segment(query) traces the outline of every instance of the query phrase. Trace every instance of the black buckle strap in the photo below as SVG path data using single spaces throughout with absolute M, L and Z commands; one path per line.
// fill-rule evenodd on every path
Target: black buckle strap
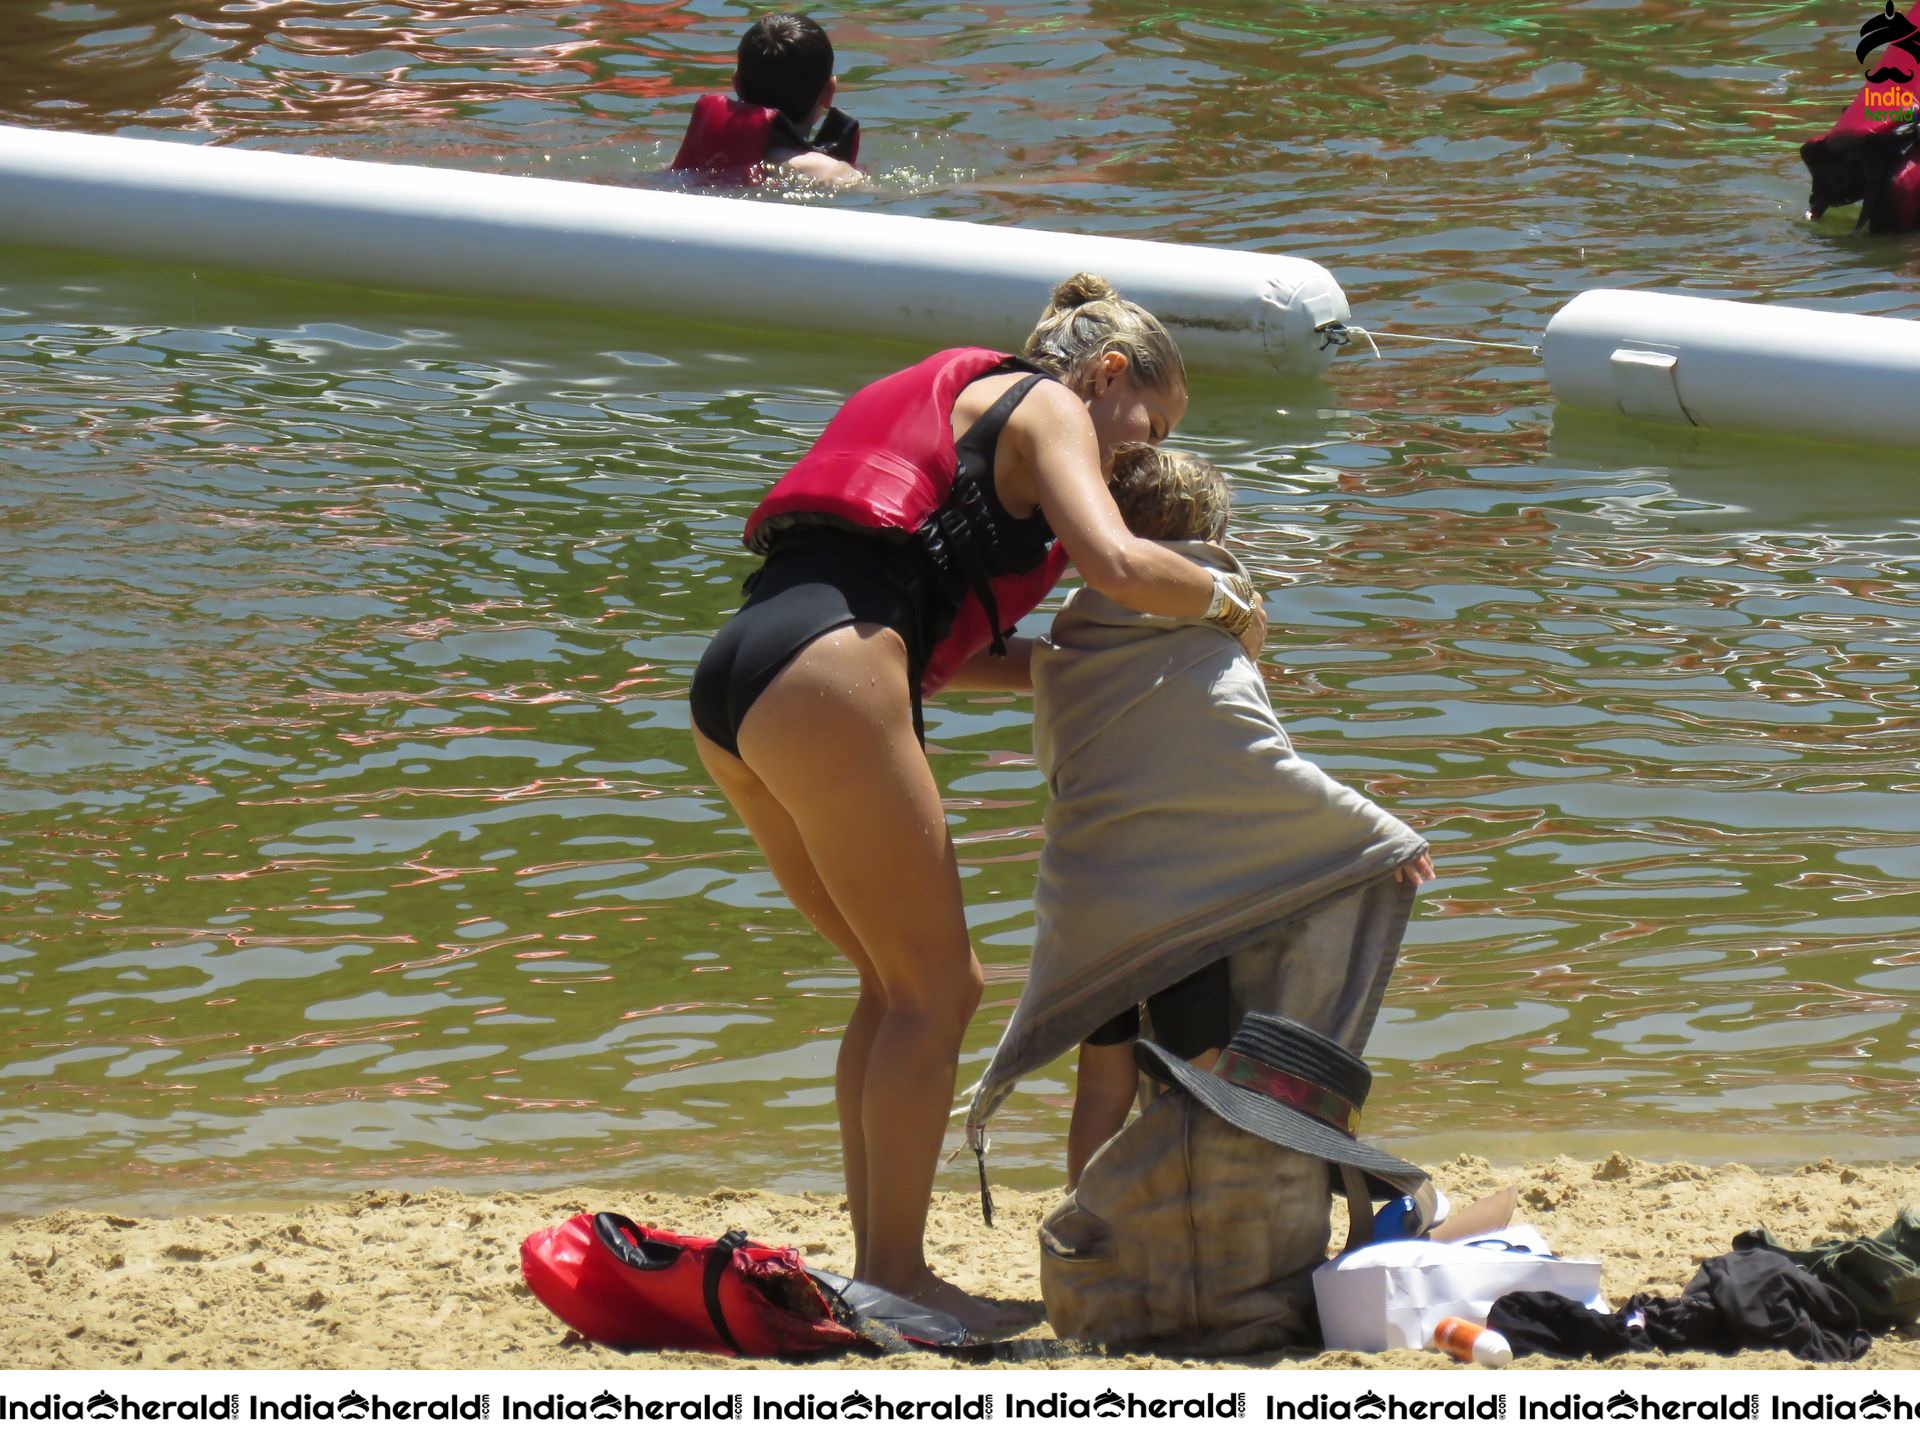
M 989 563 L 999 565 L 1012 574 L 1033 560 L 1007 554 L 1008 544 L 982 486 L 993 485 L 993 445 L 1010 416 L 1030 391 L 1047 376 L 1033 372 L 1009 387 L 956 443 L 956 473 L 947 497 L 917 532 L 946 584 L 948 602 L 957 604 L 964 593 L 972 593 L 980 602 L 990 627 L 989 654 L 1006 656 L 1009 629 L 1003 629 Z
M 719 1299 L 720 1282 L 736 1251 L 750 1243 L 744 1230 L 734 1229 L 727 1232 L 715 1243 L 708 1255 L 703 1274 L 703 1297 L 709 1320 L 720 1340 L 737 1355 L 743 1353 L 728 1324 Z
M 814 150 L 851 165 L 857 163 L 860 138 L 860 126 L 858 121 L 836 107 L 831 106 L 809 143 Z
M 982 496 L 970 477 L 958 476 L 947 501 L 920 527 L 920 536 L 949 585 L 951 599 L 956 580 L 981 603 L 991 629 L 990 653 L 999 656 L 1007 654 L 999 612 L 985 557 L 997 547 L 998 537 Z
M 810 137 L 786 114 L 777 114 L 770 127 L 770 141 L 804 152 L 809 151 L 820 153 L 851 165 L 856 162 L 860 139 L 860 126 L 858 121 L 836 107 L 831 107 L 815 132 Z
M 973 1144 L 978 1170 L 980 1199 L 983 1222 L 989 1229 L 994 1226 L 995 1209 L 986 1167 L 988 1142 L 983 1133 Z

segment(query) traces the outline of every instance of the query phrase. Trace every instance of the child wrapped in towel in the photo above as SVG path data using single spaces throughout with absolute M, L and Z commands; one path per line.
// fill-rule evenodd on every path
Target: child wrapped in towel
M 1069 1150 L 1069 1185 L 1093 1153 L 1123 1125 L 1138 1085 L 1131 1049 L 1143 1004 L 1153 1039 L 1204 1066 L 1249 1010 L 1288 1015 L 1359 1053 L 1373 1022 L 1420 881 L 1433 876 L 1424 841 L 1378 806 L 1296 755 L 1273 709 L 1260 672 L 1233 638 L 1205 620 L 1146 616 L 1083 588 L 1069 597 L 1033 658 L 1035 755 L 1051 791 L 1036 893 L 1036 940 L 1028 984 L 973 1100 L 967 1126 L 978 1145 L 988 1119 L 1021 1076 L 1079 1045 L 1080 1068 Z M 1111 490 L 1128 528 L 1224 573 L 1247 573 L 1223 544 L 1231 494 L 1220 472 L 1195 456 L 1135 444 L 1117 453 Z

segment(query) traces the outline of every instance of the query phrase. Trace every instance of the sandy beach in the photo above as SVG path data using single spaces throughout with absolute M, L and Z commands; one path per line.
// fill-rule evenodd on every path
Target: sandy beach
M 68 1209 L 0 1225 L 0 1332 L 9 1368 L 685 1368 L 749 1363 L 692 1354 L 619 1355 L 580 1342 L 534 1300 L 519 1278 L 518 1246 L 525 1234 L 583 1210 L 612 1209 L 683 1233 L 716 1234 L 730 1227 L 797 1245 L 812 1263 L 832 1270 L 850 1264 L 849 1238 L 839 1197 L 724 1191 L 698 1196 L 577 1188 L 534 1194 L 377 1191 L 302 1209 L 135 1219 L 102 1209 Z M 1524 1218 L 1565 1253 L 1603 1257 L 1605 1294 L 1616 1303 L 1635 1292 L 1677 1293 L 1702 1259 L 1725 1252 L 1737 1232 L 1763 1222 L 1789 1245 L 1878 1232 L 1920 1194 L 1920 1166 L 1817 1162 L 1783 1173 L 1639 1162 L 1617 1154 L 1500 1168 L 1468 1155 L 1433 1169 L 1437 1183 L 1459 1197 L 1517 1184 Z M 929 1230 L 935 1267 L 970 1288 L 1005 1299 L 1039 1300 L 1036 1225 L 1058 1194 L 1000 1191 L 997 1227 L 984 1229 L 972 1194 L 937 1191 Z M 1326 1354 L 1254 1356 L 1246 1363 L 1317 1368 L 1446 1367 L 1450 1360 L 1411 1352 Z M 1608 1368 L 1801 1368 L 1782 1351 L 1752 1351 L 1731 1358 L 1705 1354 L 1620 1357 Z M 1920 1328 L 1877 1339 L 1860 1368 L 1920 1367 Z M 953 1363 L 934 1355 L 835 1361 L 848 1366 L 937 1367 Z M 1164 1367 L 1191 1362 L 1144 1356 L 1072 1362 L 1067 1366 Z M 1532 1357 L 1516 1365 L 1552 1368 L 1566 1364 Z

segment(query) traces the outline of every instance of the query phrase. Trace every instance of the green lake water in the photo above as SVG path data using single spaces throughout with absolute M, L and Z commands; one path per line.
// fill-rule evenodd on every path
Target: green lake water
M 855 979 L 794 914 L 692 754 L 684 699 L 692 666 L 748 572 L 739 523 L 850 390 L 916 352 L 537 307 L 388 295 L 68 254 L 0 249 L 0 1205 L 281 1203 L 376 1183 L 839 1187 L 830 1069 Z M 1920 468 L 1910 456 L 1639 427 L 1558 411 L 1527 355 L 1382 341 L 1383 359 L 1348 352 L 1319 388 L 1201 379 L 1181 440 L 1225 466 L 1237 488 L 1236 540 L 1269 597 L 1271 688 L 1299 748 L 1427 834 L 1437 856 L 1374 1040 L 1369 1133 L 1417 1158 L 1603 1151 L 1776 1163 L 1826 1154 L 1920 1160 L 1920 687 Z M 1806 225 L 1797 142 L 1828 127 L 1860 81 L 1851 51 L 1864 3 L 920 4 L 824 9 L 876 183 L 845 207 L 1303 253 L 1332 268 L 1367 326 L 1530 343 L 1570 295 L 1612 284 L 1913 317 L 1920 240 Z M 696 92 L 725 85 L 741 5 L 329 0 L 22 0 L 0 13 L 0 122 L 644 186 L 658 182 Z M 962 1058 L 977 1076 L 1022 981 L 1043 804 L 1024 701 L 935 703 L 928 720 L 989 988 Z M 1059 1183 L 1070 1073 L 1063 1062 L 1024 1086 L 997 1130 L 997 1180 Z

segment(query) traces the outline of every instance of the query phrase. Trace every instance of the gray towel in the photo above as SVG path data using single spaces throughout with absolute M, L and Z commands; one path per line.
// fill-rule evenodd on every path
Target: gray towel
M 1035 753 L 1051 795 L 1036 893 L 1036 939 L 1027 986 L 970 1106 L 968 1128 L 977 1133 L 1022 1076 L 1069 1050 L 1107 1019 L 1223 956 L 1230 956 L 1235 1024 L 1247 1008 L 1286 1014 L 1359 1052 L 1370 1029 L 1410 911 L 1412 892 L 1391 874 L 1425 847 L 1414 831 L 1295 753 L 1273 710 L 1262 677 L 1236 641 L 1205 621 L 1143 615 L 1084 588 L 1070 596 L 1034 657 Z M 1170 547 L 1211 568 L 1241 571 L 1229 551 L 1205 542 L 1177 542 Z

